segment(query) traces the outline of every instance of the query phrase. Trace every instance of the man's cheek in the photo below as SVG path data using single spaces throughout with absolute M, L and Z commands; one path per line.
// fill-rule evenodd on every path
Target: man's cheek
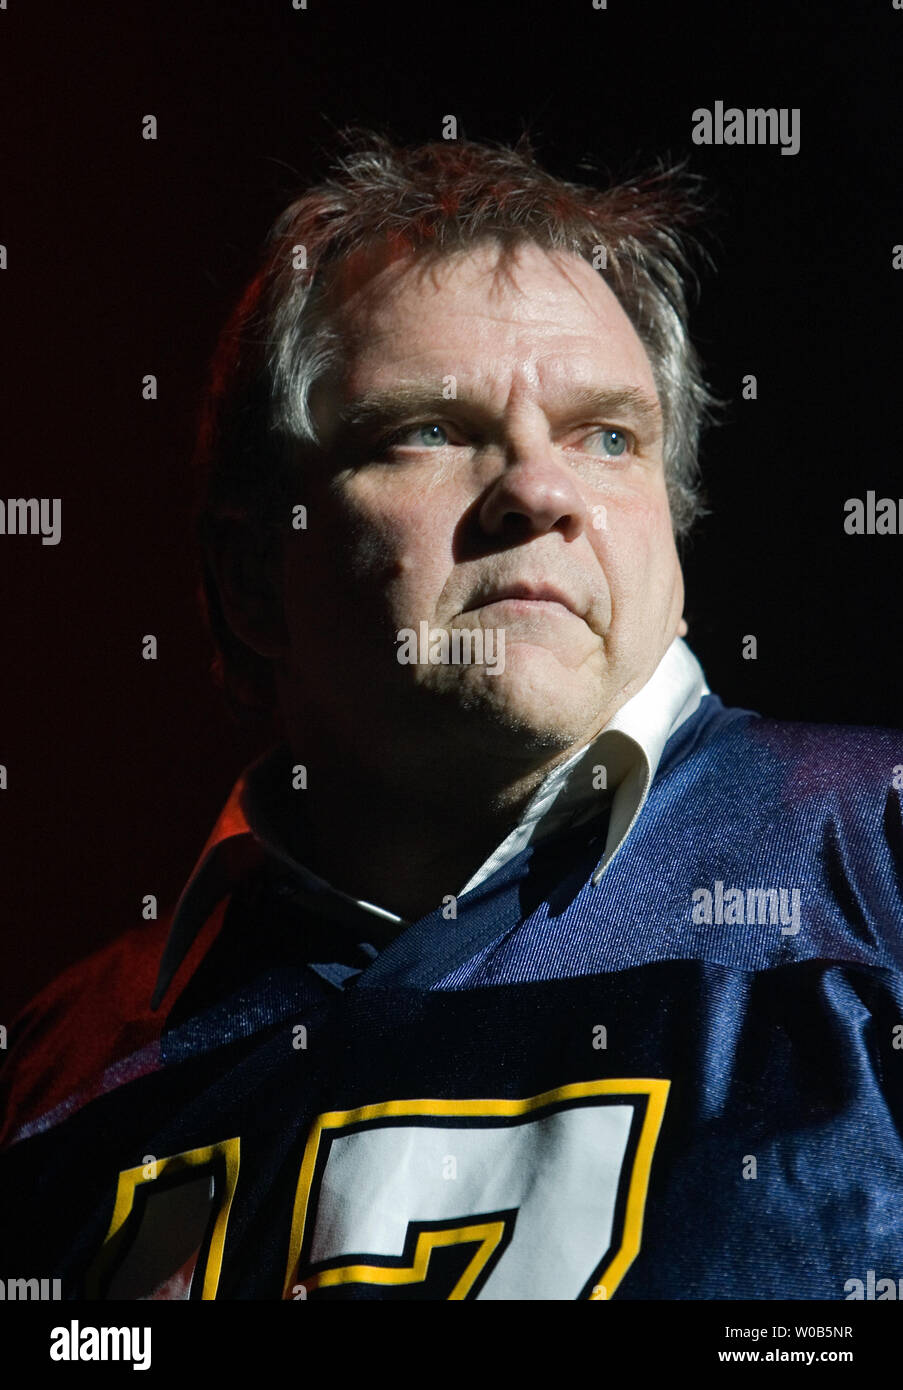
M 355 548 L 361 559 L 371 570 L 383 572 L 394 577 L 405 578 L 411 573 L 424 572 L 434 563 L 439 545 L 432 540 L 436 533 L 435 520 L 428 515 L 413 514 L 408 510 L 367 507 L 361 506 L 352 517 L 350 529 L 355 538 Z
M 380 588 L 404 572 L 406 565 L 406 546 L 404 532 L 392 518 L 360 510 L 350 516 L 343 560 L 347 569 L 356 581 Z

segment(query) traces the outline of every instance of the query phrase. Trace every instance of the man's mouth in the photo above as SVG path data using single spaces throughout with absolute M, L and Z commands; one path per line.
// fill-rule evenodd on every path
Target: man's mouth
M 495 587 L 480 594 L 463 611 L 465 612 L 498 604 L 517 605 L 524 611 L 547 609 L 563 609 L 572 614 L 579 616 L 576 605 L 567 593 L 552 585 L 520 582 Z

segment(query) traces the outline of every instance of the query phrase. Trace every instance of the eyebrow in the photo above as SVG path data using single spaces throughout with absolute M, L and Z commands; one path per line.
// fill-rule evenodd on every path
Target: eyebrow
M 365 393 L 339 408 L 339 430 L 348 430 L 356 434 L 378 426 L 385 427 L 414 415 L 447 417 L 457 413 L 488 420 L 494 415 L 487 407 L 463 395 L 448 400 L 436 386 L 419 383 L 402 383 L 388 389 Z M 625 385 L 602 387 L 581 386 L 568 390 L 561 403 L 552 410 L 550 418 L 559 419 L 579 413 L 589 412 L 603 417 L 626 416 L 641 427 L 661 429 L 662 413 L 659 401 L 641 388 Z

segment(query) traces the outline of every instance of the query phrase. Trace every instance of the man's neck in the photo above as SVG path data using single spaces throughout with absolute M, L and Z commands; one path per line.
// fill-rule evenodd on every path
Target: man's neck
M 456 895 L 519 821 L 529 801 L 552 770 L 576 751 L 578 744 L 515 771 L 486 761 L 477 769 L 471 763 L 464 778 L 459 767 L 430 767 L 404 760 L 418 771 L 413 779 L 398 774 L 399 760 L 395 760 L 393 770 L 381 778 L 373 767 L 363 768 L 358 760 L 331 756 L 308 767 L 308 789 L 303 792 L 304 821 L 292 816 L 287 845 L 300 862 L 338 889 L 413 921 L 439 906 L 448 895 Z

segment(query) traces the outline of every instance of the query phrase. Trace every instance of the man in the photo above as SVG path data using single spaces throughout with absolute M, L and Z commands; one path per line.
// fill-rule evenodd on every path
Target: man
M 674 175 L 600 192 L 552 179 L 528 153 L 452 143 L 401 151 L 376 138 L 362 144 L 278 220 L 257 275 L 220 342 L 201 439 L 207 601 L 224 683 L 235 704 L 280 712 L 280 744 L 241 778 L 164 933 L 134 932 L 46 992 L 19 1029 L 3 1187 L 18 1203 L 36 1176 L 41 1199 L 19 1224 L 21 1246 L 75 1298 L 842 1299 L 861 1270 L 893 1275 L 903 1260 L 903 1003 L 899 736 L 881 731 L 782 724 L 720 705 L 686 643 L 677 541 L 697 512 L 696 441 L 709 398 L 686 332 L 682 238 L 693 200 Z

